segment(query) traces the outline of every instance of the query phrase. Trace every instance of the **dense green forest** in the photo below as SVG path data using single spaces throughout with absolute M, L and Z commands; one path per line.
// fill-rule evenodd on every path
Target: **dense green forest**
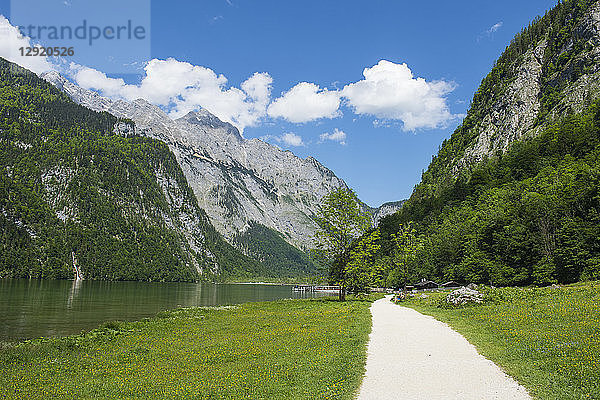
M 264 267 L 227 244 L 215 230 L 198 204 L 174 156 L 163 142 L 145 137 L 135 136 L 132 121 L 118 119 L 107 113 L 97 113 L 74 103 L 64 94 L 32 73 L 0 58 L 0 247 L 0 277 L 69 278 L 73 276 L 71 253 L 75 253 L 86 279 L 178 281 L 210 280 L 262 275 Z M 118 124 L 128 135 L 114 133 Z M 194 237 L 184 237 L 187 231 Z
M 313 276 L 317 275 L 317 268 L 309 258 L 308 255 L 285 241 L 281 233 L 269 228 L 255 222 L 251 222 L 249 228 L 243 233 L 234 238 L 234 242 L 237 248 L 241 249 L 244 253 L 268 266 L 268 270 L 265 270 L 265 277 L 291 278 L 301 276 Z
M 400 211 L 381 220 L 377 233 L 381 238 L 376 263 L 378 274 L 375 284 L 400 285 L 423 278 L 504 285 L 550 284 L 600 278 L 600 104 L 585 96 L 582 113 L 575 113 L 560 105 L 567 88 L 583 74 L 594 73 L 599 67 L 589 55 L 591 43 L 579 27 L 582 17 L 593 2 L 586 0 L 563 1 L 517 35 L 482 83 L 463 122 L 442 146 L 409 199 Z M 514 78 L 524 54 L 543 40 L 548 42 L 544 54 L 540 101 L 542 106 L 536 121 L 540 133 L 535 137 L 513 142 L 507 151 L 492 155 L 478 163 L 457 169 L 457 162 L 476 139 L 484 116 Z

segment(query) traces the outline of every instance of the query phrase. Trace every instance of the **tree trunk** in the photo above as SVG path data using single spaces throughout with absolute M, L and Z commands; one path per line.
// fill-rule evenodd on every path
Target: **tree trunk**
M 344 287 L 340 287 L 339 294 L 339 301 L 345 301 L 346 296 L 346 292 Z

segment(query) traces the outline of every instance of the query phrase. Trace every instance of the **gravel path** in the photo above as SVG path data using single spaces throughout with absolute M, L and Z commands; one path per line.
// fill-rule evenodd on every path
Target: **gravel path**
M 391 295 L 375 302 L 371 307 L 373 327 L 370 337 L 365 375 L 359 395 L 358 400 L 438 400 L 460 399 L 465 400 L 520 400 L 530 399 L 526 390 L 503 372 L 499 367 L 479 354 L 473 345 L 447 325 L 412 309 L 395 305 L 390 301 Z

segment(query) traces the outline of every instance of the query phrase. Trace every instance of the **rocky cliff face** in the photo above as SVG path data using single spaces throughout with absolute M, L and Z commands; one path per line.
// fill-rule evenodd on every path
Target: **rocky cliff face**
M 406 200 L 394 202 L 388 202 L 383 204 L 378 208 L 372 210 L 372 214 L 373 226 L 377 226 L 382 218 L 395 213 L 401 209 L 403 205 Z
M 110 100 L 77 86 L 55 72 L 44 75 L 45 79 L 64 91 L 76 102 L 97 111 L 107 111 L 115 116 L 134 120 L 137 132 L 166 142 L 180 164 L 201 208 L 205 210 L 215 228 L 230 241 L 255 222 L 282 233 L 287 241 L 301 248 L 310 246 L 315 227 L 313 216 L 323 195 L 337 188 L 346 186 L 345 182 L 311 156 L 303 159 L 257 139 L 245 140 L 235 127 L 218 119 L 207 111 L 192 112 L 176 120 L 172 120 L 159 108 L 143 100 L 130 102 Z
M 462 174 L 468 176 L 470 167 L 486 158 L 504 153 L 516 141 L 536 136 L 550 125 L 570 114 L 579 113 L 600 97 L 600 2 L 589 0 L 562 2 L 517 35 L 497 62 L 476 93 L 466 117 L 449 140 L 445 141 L 415 192 L 418 198 L 434 195 L 442 188 L 446 187 Z
M 542 70 L 544 51 L 547 45 L 546 40 L 542 40 L 535 48 L 527 51 L 523 57 L 522 64 L 514 66 L 515 72 L 515 78 L 507 87 L 504 94 L 491 106 L 489 111 L 482 119 L 479 125 L 475 129 L 476 139 L 472 145 L 466 149 L 464 157 L 457 164 L 458 168 L 480 161 L 486 156 L 492 155 L 499 151 L 504 152 L 511 143 L 527 135 L 535 126 L 536 120 L 541 108 L 540 99 Z
M 600 2 L 593 2 L 583 15 L 575 15 L 575 11 L 567 14 L 566 19 L 571 26 L 563 27 L 571 31 L 567 39 L 557 43 L 560 39 L 552 36 L 551 28 L 546 32 L 510 67 L 512 74 L 511 80 L 503 95 L 494 102 L 480 124 L 475 128 L 476 140 L 467 149 L 464 156 L 457 165 L 467 165 L 484 157 L 506 151 L 510 144 L 525 137 L 537 135 L 542 129 L 565 115 L 580 112 L 600 96 Z M 554 92 L 555 101 L 547 100 L 549 90 Z M 569 61 L 561 63 L 561 58 Z M 544 104 L 549 108 L 544 111 Z

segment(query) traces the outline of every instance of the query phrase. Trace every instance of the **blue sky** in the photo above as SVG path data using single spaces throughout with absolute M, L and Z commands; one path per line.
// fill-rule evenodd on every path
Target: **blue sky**
M 206 82 L 205 73 L 214 72 L 224 101 L 241 102 L 237 87 L 249 91 L 243 83 L 259 72 L 252 81 L 257 89 L 251 108 L 247 109 L 247 99 L 240 103 L 252 117 L 241 122 L 245 138 L 260 137 L 302 157 L 314 156 L 356 190 L 360 198 L 371 206 L 408 197 L 442 141 L 450 135 L 466 111 L 477 86 L 514 35 L 533 19 L 555 4 L 555 0 L 499 1 L 345 1 L 329 2 L 306 0 L 301 2 L 233 0 L 181 1 L 152 1 L 149 28 L 150 56 L 135 54 L 139 74 L 108 74 L 108 78 L 123 78 L 125 83 L 111 93 L 115 95 L 135 96 L 143 92 L 135 88 L 146 74 L 141 68 L 150 58 L 160 60 L 172 59 L 206 68 L 198 72 L 201 82 Z M 370 79 L 362 75 L 365 67 L 392 82 L 408 70 L 414 75 L 410 82 L 428 91 L 425 99 L 414 100 L 430 106 L 440 117 L 429 119 L 427 109 L 416 122 L 409 122 L 402 111 L 395 112 L 394 106 L 412 108 L 405 98 L 387 101 L 378 96 L 374 105 L 368 91 Z M 189 101 L 174 111 L 171 96 L 171 112 L 182 112 L 198 104 L 214 106 L 217 114 L 230 115 L 228 106 L 205 100 L 206 93 L 194 92 Z M 88 86 L 108 93 L 116 83 L 89 73 L 75 76 Z M 299 103 L 290 100 L 275 107 L 276 100 L 303 81 L 295 99 L 308 101 Z M 100 61 L 74 58 L 75 62 L 98 71 L 108 72 Z M 304 104 L 312 99 L 311 95 L 319 95 L 319 107 L 303 111 Z M 0 13 L 10 18 L 10 2 L 0 0 Z M 149 95 L 157 104 L 167 104 L 157 94 L 159 87 Z M 267 99 L 259 89 L 269 86 L 271 91 Z M 354 91 L 344 88 L 355 83 Z

